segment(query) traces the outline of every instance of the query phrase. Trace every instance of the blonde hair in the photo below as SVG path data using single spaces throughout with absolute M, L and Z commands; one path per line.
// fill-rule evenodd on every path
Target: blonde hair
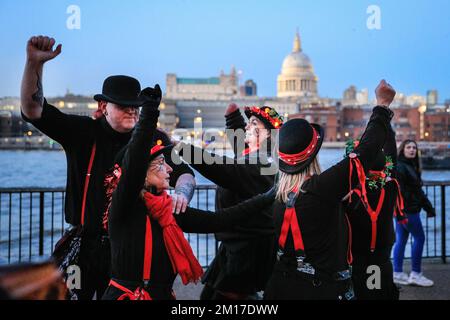
M 302 172 L 295 174 L 291 174 L 280 172 L 279 178 L 276 189 L 276 199 L 283 203 L 287 203 L 289 194 L 294 191 L 295 187 L 297 190 L 296 195 L 301 191 L 301 187 L 306 180 L 313 175 L 321 173 L 321 169 L 317 155 L 312 162 Z

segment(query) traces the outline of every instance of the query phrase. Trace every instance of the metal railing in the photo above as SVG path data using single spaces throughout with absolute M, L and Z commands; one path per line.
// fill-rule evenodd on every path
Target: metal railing
M 69 226 L 64 219 L 64 208 L 65 190 L 61 188 L 0 188 L 0 264 L 39 260 L 45 257 L 50 256 L 55 244 Z M 446 227 L 449 222 L 446 214 L 447 198 L 450 194 L 450 181 L 445 182 L 426 182 L 424 188 L 431 201 L 436 209 L 437 217 L 427 220 L 423 214 L 422 217 L 426 238 L 423 257 L 428 258 L 441 258 L 444 263 L 450 255 L 450 246 L 446 231 Z M 187 234 L 187 238 L 202 266 L 208 266 L 217 251 L 218 244 L 213 235 Z M 216 187 L 212 185 L 197 186 L 190 207 L 213 211 L 215 207 L 215 197 Z M 410 250 L 407 248 L 405 257 L 409 257 Z
M 424 188 L 427 195 L 436 211 L 436 217 L 429 219 L 424 215 L 420 215 L 424 226 L 425 238 L 425 243 L 423 257 L 429 257 L 431 258 L 440 257 L 443 263 L 446 263 L 446 258 L 450 256 L 450 238 L 447 238 L 447 224 L 450 225 L 449 216 L 446 215 L 447 207 L 447 203 L 446 199 L 450 196 L 450 185 L 450 181 L 435 182 L 427 181 L 424 184 Z M 411 247 L 412 241 L 411 236 L 409 244 Z
M 56 243 L 66 230 L 71 227 L 64 219 L 65 188 L 0 188 L 0 264 L 35 261 L 50 256 Z M 207 267 L 215 255 L 218 245 L 213 234 L 187 234 L 188 239 L 202 266 Z M 190 203 L 191 207 L 214 211 L 215 205 L 215 193 L 216 187 L 211 185 L 197 186 L 193 197 Z

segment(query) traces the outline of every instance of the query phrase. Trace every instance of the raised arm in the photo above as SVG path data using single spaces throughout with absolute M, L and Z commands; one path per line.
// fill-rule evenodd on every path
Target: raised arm
M 155 93 L 154 96 L 149 98 L 142 107 L 139 120 L 135 128 L 132 136 L 125 150 L 120 166 L 122 171 L 120 180 L 116 189 L 113 194 L 109 218 L 113 219 L 131 215 L 130 209 L 138 198 L 143 187 L 148 167 L 153 135 L 156 128 L 159 112 L 158 108 L 161 98 L 161 91 L 158 84 L 154 88 Z M 149 91 L 153 92 L 153 88 Z M 144 92 L 149 89 L 145 89 Z
M 245 133 L 245 128 L 246 124 L 244 119 L 237 105 L 233 103 L 228 106 L 225 113 L 226 125 L 226 130 L 235 130 L 232 132 L 236 132 L 236 130 L 243 130 Z M 235 157 L 236 158 L 242 154 L 243 150 L 246 146 L 244 143 L 240 143 L 236 135 L 227 135 L 227 139 L 228 139 L 231 146 L 232 146 Z
M 180 154 L 186 162 L 201 174 L 208 179 L 219 186 L 239 193 L 244 197 L 250 197 L 256 194 L 265 192 L 271 188 L 273 184 L 273 175 L 261 175 L 261 169 L 265 167 L 270 167 L 270 164 L 264 165 L 259 164 L 241 163 L 234 159 L 224 156 L 220 156 L 195 146 L 181 143 Z
M 40 118 L 42 113 L 44 100 L 42 80 L 43 72 L 43 67 L 45 62 L 53 59 L 61 53 L 62 44 L 59 44 L 54 51 L 53 48 L 56 39 L 43 36 L 36 37 L 32 37 L 27 43 L 27 55 L 21 88 L 21 109 L 24 115 L 31 120 L 35 120 Z
M 385 143 L 393 113 L 388 107 L 391 103 L 395 95 L 395 90 L 383 80 L 377 88 L 376 92 L 378 105 L 374 109 L 371 117 L 364 133 L 358 146 L 354 151 L 361 163 L 362 167 L 366 170 L 370 167 L 372 162 L 377 154 Z M 350 187 L 349 185 L 351 180 L 352 187 L 356 187 L 358 183 L 356 169 L 352 170 L 353 173 L 350 180 L 350 158 L 346 158 L 334 166 L 324 172 L 315 179 L 311 179 L 311 182 L 307 185 L 311 192 L 315 192 L 323 197 L 332 201 L 340 201 L 348 194 Z
M 193 233 L 210 233 L 231 231 L 240 224 L 246 221 L 256 214 L 260 215 L 267 214 L 262 210 L 273 204 L 275 193 L 273 188 L 266 193 L 258 195 L 250 199 L 231 207 L 216 212 L 205 211 L 188 207 L 185 213 L 175 216 L 177 222 L 184 232 Z M 269 227 L 272 228 L 271 224 Z
M 175 213 L 185 212 L 186 209 L 193 196 L 196 185 L 195 175 L 192 169 L 186 164 L 174 153 L 168 152 L 165 156 L 165 161 L 173 170 L 170 174 L 170 179 L 169 183 L 171 187 L 175 188 L 175 192 L 172 196 L 173 202 L 173 206 Z M 171 144 L 176 145 L 176 141 L 171 140 L 167 133 L 161 130 L 157 129 L 157 133 L 160 133 L 153 139 L 162 138 L 163 145 L 167 145 Z M 172 157 L 176 158 L 175 162 L 173 161 Z
M 384 154 L 392 159 L 394 166 L 397 165 L 397 153 L 396 138 L 396 134 L 391 125 L 388 128 L 386 140 L 384 146 L 383 145 Z

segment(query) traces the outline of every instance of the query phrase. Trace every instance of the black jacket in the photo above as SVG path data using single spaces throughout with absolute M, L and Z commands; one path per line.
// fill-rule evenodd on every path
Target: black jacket
M 263 208 L 261 216 L 253 216 L 233 232 L 216 233 L 216 239 L 222 241 L 221 245 L 203 280 L 217 290 L 247 294 L 251 294 L 257 291 L 263 290 L 270 275 L 275 259 L 274 230 L 271 207 Z M 216 194 L 216 210 L 231 207 L 258 194 L 263 193 L 272 188 L 276 171 L 271 175 L 263 175 L 261 170 L 269 168 L 272 164 L 264 161 L 271 158 L 269 154 L 262 154 L 257 158 L 255 153 L 242 155 L 242 149 L 237 148 L 240 144 L 233 142 L 235 157 L 233 158 L 211 154 L 200 148 L 190 146 L 190 155 L 181 150 L 180 154 L 197 171 L 218 186 Z M 227 129 L 237 130 L 245 128 L 245 122 L 239 110 L 227 116 L 226 121 Z M 200 163 L 194 162 L 195 158 L 200 159 L 207 157 L 214 159 L 214 164 L 209 164 L 204 161 Z
M 376 254 L 379 261 L 389 261 L 391 249 L 395 241 L 395 235 L 393 219 L 394 211 L 398 195 L 398 188 L 395 182 L 392 180 L 387 182 L 384 188 L 385 196 L 377 221 L 376 245 L 374 253 L 371 253 L 371 231 L 372 226 L 371 219 L 360 198 L 354 193 L 352 197 L 352 202 L 348 204 L 346 211 L 351 225 L 352 233 L 352 253 L 356 264 L 358 264 L 360 259 L 365 262 L 367 256 Z M 383 147 L 384 155 L 391 157 L 395 168 L 397 160 L 397 155 L 395 133 L 391 128 L 389 128 L 385 145 Z M 381 188 L 371 190 L 366 182 L 367 197 L 372 210 L 376 210 L 380 198 Z M 396 178 L 396 173 L 395 169 L 391 173 L 391 178 Z
M 96 143 L 97 149 L 93 164 L 87 196 L 85 216 L 85 234 L 89 237 L 97 237 L 102 231 L 102 218 L 105 207 L 105 192 L 104 181 L 106 172 L 113 167 L 116 155 L 124 148 L 130 139 L 132 132 L 126 133 L 120 133 L 112 129 L 104 117 L 94 120 L 91 117 L 65 114 L 45 100 L 41 118 L 36 120 L 30 120 L 22 112 L 22 118 L 33 125 L 43 133 L 61 144 L 64 149 L 67 160 L 67 174 L 65 208 L 65 219 L 68 224 L 79 225 L 81 217 L 81 208 L 85 178 L 93 144 Z M 174 186 L 179 176 L 185 173 L 195 174 L 185 163 L 175 166 L 168 160 L 173 169 L 171 174 L 170 185 Z M 157 130 L 153 138 L 162 140 L 166 143 L 170 141 L 166 134 Z
M 419 213 L 423 209 L 428 213 L 434 213 L 434 209 L 431 203 L 424 192 L 422 188 L 423 184 L 420 173 L 415 167 L 412 161 L 406 158 L 402 155 L 400 155 L 398 161 L 397 169 L 398 177 L 401 187 L 402 194 L 404 199 L 405 211 L 407 213 Z
M 302 234 L 305 248 L 306 262 L 311 264 L 317 271 L 330 275 L 349 268 L 349 229 L 342 203 L 342 199 L 348 194 L 350 188 L 349 183 L 349 174 L 350 160 L 347 158 L 320 174 L 313 176 L 303 184 L 302 190 L 297 199 L 295 206 L 298 221 Z M 354 151 L 358 156 L 364 168 L 370 168 L 371 163 L 384 144 L 393 112 L 383 107 L 374 107 L 372 115 L 359 145 Z M 295 271 L 297 265 L 292 235 L 289 231 L 283 257 L 278 264 L 289 270 Z M 277 201 L 274 208 L 275 227 L 278 239 L 283 221 L 286 205 Z M 356 174 L 353 170 L 352 189 L 358 182 Z

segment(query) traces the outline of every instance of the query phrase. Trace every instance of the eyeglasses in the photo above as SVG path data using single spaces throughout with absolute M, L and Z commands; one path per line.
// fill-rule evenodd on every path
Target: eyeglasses
M 165 160 L 166 159 L 162 158 L 156 163 L 152 163 L 150 166 L 151 170 L 156 169 L 156 171 L 161 172 L 163 169 L 165 164 Z

